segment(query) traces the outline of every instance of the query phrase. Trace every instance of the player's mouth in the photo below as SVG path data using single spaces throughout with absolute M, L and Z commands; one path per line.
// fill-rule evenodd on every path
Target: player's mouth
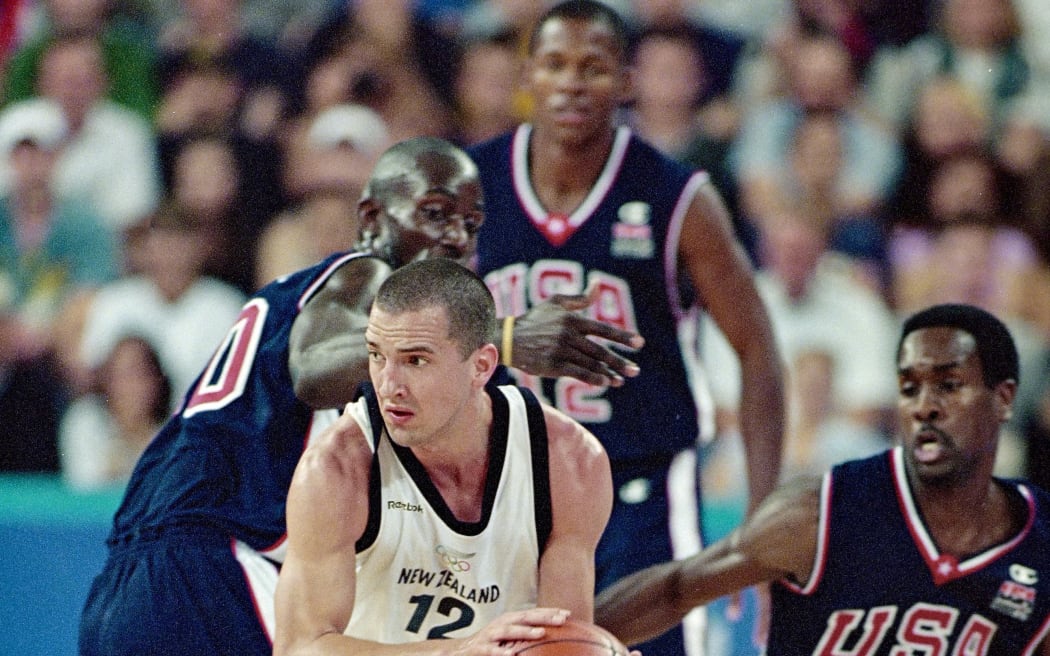
M 946 448 L 946 440 L 944 435 L 939 431 L 927 426 L 915 435 L 913 442 L 913 453 L 916 461 L 922 464 L 931 464 L 937 462 L 944 456 Z
M 590 113 L 586 106 L 576 103 L 566 101 L 564 102 L 555 102 L 550 105 L 550 112 L 556 123 L 570 125 L 576 125 L 584 123 L 588 120 Z
M 409 422 L 416 414 L 408 409 L 401 406 L 393 406 L 389 405 L 384 407 L 383 413 L 389 423 L 396 426 L 402 426 Z

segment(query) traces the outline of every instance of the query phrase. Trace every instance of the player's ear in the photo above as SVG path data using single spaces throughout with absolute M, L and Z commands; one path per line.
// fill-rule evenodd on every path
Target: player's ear
M 357 207 L 357 216 L 359 228 L 359 236 L 362 242 L 367 242 L 380 232 L 379 219 L 383 209 L 375 199 L 369 198 L 360 201 Z
M 998 404 L 1000 422 L 1004 423 L 1012 418 L 1013 414 L 1013 403 L 1016 395 L 1017 385 L 1014 380 L 1010 379 L 1001 382 L 996 386 L 995 391 Z
M 486 343 L 475 351 L 471 356 L 474 364 L 476 386 L 480 388 L 485 386 L 494 373 L 500 361 L 499 351 L 493 343 Z

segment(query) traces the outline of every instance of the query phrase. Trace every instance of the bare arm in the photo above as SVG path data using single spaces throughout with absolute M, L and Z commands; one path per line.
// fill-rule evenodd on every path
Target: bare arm
M 540 606 L 554 606 L 568 609 L 577 620 L 592 621 L 594 606 L 595 567 L 594 562 L 595 550 L 609 518 L 612 506 L 612 486 L 610 465 L 607 454 L 596 438 L 579 424 L 552 408 L 544 406 L 548 434 L 552 514 L 552 531 L 540 563 L 538 602 Z
M 549 377 L 569 376 L 594 385 L 622 386 L 625 377 L 634 377 L 640 372 L 636 364 L 589 337 L 599 337 L 635 351 L 645 343 L 638 333 L 621 330 L 611 325 L 585 317 L 579 312 L 597 301 L 599 289 L 594 288 L 581 295 L 557 295 L 542 303 L 533 307 L 516 319 L 513 333 L 512 366 L 534 375 Z
M 595 622 L 617 635 L 626 644 L 636 644 L 657 636 L 678 624 L 692 608 L 758 583 L 788 578 L 802 583 L 810 576 L 816 553 L 819 516 L 819 481 L 808 479 L 781 488 L 770 495 L 744 524 L 724 539 L 690 558 L 652 566 L 622 579 L 602 592 L 596 600 Z
M 368 360 L 364 334 L 371 305 L 379 286 L 392 272 L 391 266 L 376 258 L 359 258 L 347 262 L 337 270 L 308 302 L 295 320 L 290 336 L 289 367 L 296 395 L 304 402 L 317 409 L 341 408 L 352 399 L 354 391 L 360 383 L 368 380 Z
M 755 286 L 750 262 L 733 234 L 729 216 L 721 199 L 709 183 L 699 190 L 689 209 L 683 225 L 679 253 L 707 310 L 730 342 L 741 363 L 740 426 L 745 445 L 751 510 L 774 489 L 779 474 L 784 423 L 784 385 L 780 359 L 768 314 Z
M 276 593 L 276 630 L 274 653 L 279 656 L 289 654 L 327 654 L 348 653 L 339 649 L 343 630 L 349 621 L 355 601 L 356 565 L 355 543 L 364 531 L 367 522 L 369 465 L 371 454 L 359 426 L 349 415 L 344 415 L 307 448 L 296 470 L 287 499 L 288 552 L 279 577 Z

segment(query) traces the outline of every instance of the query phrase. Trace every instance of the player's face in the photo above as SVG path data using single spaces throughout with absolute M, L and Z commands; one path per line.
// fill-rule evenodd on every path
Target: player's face
M 944 486 L 963 483 L 977 474 L 991 475 L 1000 426 L 1009 416 L 1015 385 L 1011 380 L 990 389 L 985 385 L 974 338 L 966 332 L 952 328 L 938 327 L 917 330 L 908 335 L 902 345 L 898 366 L 899 393 L 898 404 L 905 458 L 913 479 L 926 484 Z
M 448 257 L 466 265 L 476 250 L 476 235 L 484 219 L 482 192 L 476 169 L 472 162 L 435 153 L 426 153 L 417 160 L 417 169 L 408 175 L 405 196 L 388 200 L 379 232 L 394 265 L 398 266 L 432 257 Z
M 610 26 L 599 20 L 553 18 L 546 22 L 537 34 L 533 52 L 528 63 L 528 86 L 536 102 L 534 122 L 538 129 L 551 131 L 558 140 L 571 143 L 584 142 L 598 135 L 604 136 L 609 132 L 615 112 L 626 98 L 629 86 L 627 70 L 622 61 L 617 41 Z
M 478 371 L 474 356 L 464 358 L 461 348 L 450 338 L 447 314 L 443 308 L 433 307 L 420 311 L 392 313 L 373 307 L 365 334 L 369 352 L 370 379 L 374 385 L 385 424 L 392 439 L 402 446 L 420 448 L 442 443 L 443 438 L 458 435 L 457 422 L 469 417 L 463 410 L 486 380 L 477 376 Z

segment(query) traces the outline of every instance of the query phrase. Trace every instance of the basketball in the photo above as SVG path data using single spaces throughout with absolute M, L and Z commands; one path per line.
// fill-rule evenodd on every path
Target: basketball
M 525 642 L 513 653 L 528 656 L 627 656 L 629 651 L 615 636 L 598 626 L 591 623 L 568 619 L 564 625 L 544 627 L 546 634 L 541 640 Z

